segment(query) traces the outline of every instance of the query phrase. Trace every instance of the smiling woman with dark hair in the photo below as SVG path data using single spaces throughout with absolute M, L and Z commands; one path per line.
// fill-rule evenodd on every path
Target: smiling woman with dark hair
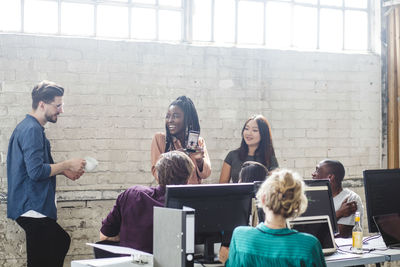
M 151 161 L 152 165 L 151 169 L 154 177 L 155 177 L 155 164 L 162 153 L 175 150 L 184 151 L 187 153 L 192 160 L 195 166 L 195 171 L 190 179 L 189 178 L 188 184 L 200 184 L 202 179 L 209 177 L 211 173 L 211 165 L 204 139 L 201 137 L 198 138 L 198 146 L 191 152 L 185 150 L 188 140 L 189 132 L 194 131 L 200 133 L 200 128 L 199 121 L 196 109 L 191 99 L 185 96 L 180 96 L 170 104 L 165 119 L 165 129 L 166 133 L 156 133 L 152 140 L 151 149 Z
M 265 117 L 261 115 L 254 115 L 246 121 L 242 129 L 242 139 L 240 147 L 237 149 L 229 152 L 224 161 L 221 172 L 219 183 L 227 183 L 231 181 L 237 184 L 239 177 L 239 172 L 241 169 L 243 163 L 247 161 L 255 161 L 260 163 L 266 167 L 270 171 L 278 167 L 278 164 L 273 147 L 271 129 L 269 123 Z

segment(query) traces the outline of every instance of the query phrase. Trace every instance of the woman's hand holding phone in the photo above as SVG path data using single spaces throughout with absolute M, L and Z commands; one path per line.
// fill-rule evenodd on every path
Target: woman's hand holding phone
M 192 159 L 196 161 L 196 164 L 199 170 L 202 171 L 204 162 L 204 149 L 199 144 L 199 132 L 190 130 L 188 134 L 188 136 L 186 144 L 186 152 Z
M 204 149 L 201 147 L 197 147 L 195 151 L 193 152 L 189 152 L 190 155 L 195 159 L 197 160 L 195 161 L 202 160 L 203 160 L 204 156 Z
M 201 172 L 203 168 L 204 158 L 204 149 L 201 147 L 197 146 L 195 152 L 189 152 L 190 157 L 196 160 L 197 167 L 198 167 Z

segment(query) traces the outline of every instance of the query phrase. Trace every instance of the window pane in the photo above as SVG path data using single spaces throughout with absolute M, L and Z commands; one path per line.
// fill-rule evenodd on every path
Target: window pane
M 181 7 L 182 5 L 182 0 L 159 0 L 159 5 L 162 6 L 166 6 Z
M 196 40 L 207 41 L 211 41 L 211 0 L 194 0 L 193 5 L 193 39 Z
M 262 44 L 263 42 L 264 21 L 263 18 L 264 11 L 264 7 L 263 3 L 258 2 L 244 1 L 240 1 L 238 8 L 238 43 L 255 44 Z
M 94 35 L 93 23 L 94 25 L 94 9 L 93 5 L 83 4 L 67 3 L 63 2 L 61 6 L 61 31 L 63 34 L 78 35 Z
M 150 4 L 154 5 L 155 4 L 155 0 L 132 0 L 132 3 L 139 3 L 146 4 Z
M 214 13 L 215 11 L 214 20 L 214 40 L 217 42 L 228 42 L 233 43 L 235 39 L 235 0 L 215 0 Z
M 311 48 L 315 49 L 317 44 L 317 8 L 304 7 L 300 6 L 294 6 L 293 37 L 293 46 L 301 48 Z
M 21 8 L 20 1 L 12 0 L 1 0 L 0 3 L 0 31 L 20 31 L 21 29 Z
M 269 47 L 290 47 L 290 36 L 291 14 L 291 8 L 290 4 L 285 3 L 273 2 L 268 2 L 266 8 L 266 45 Z M 279 27 L 275 26 L 279 24 Z
M 156 39 L 156 14 L 154 9 L 144 8 L 132 8 L 132 12 L 131 14 L 132 18 L 131 33 L 132 38 L 143 39 Z
M 320 0 L 320 4 L 322 5 L 337 6 L 342 6 L 343 4 L 343 0 Z
M 317 4 L 317 0 L 295 0 L 295 2 L 301 3 L 316 4 Z
M 159 12 L 159 39 L 162 40 L 168 40 L 181 41 L 182 39 L 181 17 L 181 12 L 177 11 L 173 11 L 161 10 Z
M 55 34 L 58 30 L 58 7 L 57 2 L 44 1 L 34 0 L 25 0 L 25 5 L 24 10 L 25 14 L 24 23 L 24 29 L 26 32 L 47 33 Z
M 97 9 L 97 36 L 109 37 L 128 38 L 128 9 L 125 7 L 111 6 L 103 5 L 99 5 Z
M 333 50 L 342 50 L 343 44 L 343 14 L 341 10 L 329 9 L 320 9 L 320 49 Z
M 345 0 L 345 7 L 363 8 L 367 8 L 368 7 L 368 3 L 367 1 L 369 0 Z
M 367 50 L 368 46 L 367 45 L 368 38 L 367 33 L 368 29 L 367 16 L 367 12 L 357 11 L 345 11 L 345 49 L 363 50 Z

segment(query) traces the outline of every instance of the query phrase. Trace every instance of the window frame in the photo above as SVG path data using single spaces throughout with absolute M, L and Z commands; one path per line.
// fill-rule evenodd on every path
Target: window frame
M 58 5 L 58 22 L 56 35 L 71 36 L 98 37 L 97 10 L 99 5 L 121 6 L 128 8 L 128 37 L 119 39 L 139 40 L 162 41 L 168 41 L 170 40 L 160 39 L 159 24 L 159 13 L 161 10 L 181 12 L 181 40 L 171 40 L 181 43 L 197 43 L 216 44 L 215 31 L 215 4 L 217 0 L 211 0 L 211 5 L 210 40 L 193 40 L 193 10 L 194 0 L 181 0 L 181 7 L 171 6 L 160 6 L 160 0 L 154 0 L 154 4 L 136 3 L 132 0 L 126 0 L 126 2 L 109 0 L 39 0 L 42 1 L 56 2 Z M 295 0 L 232 0 L 235 6 L 234 17 L 234 35 L 233 42 L 225 44 L 237 46 L 242 44 L 238 42 L 238 27 L 239 2 L 258 2 L 263 4 L 263 35 L 261 44 L 256 44 L 256 46 L 261 46 L 266 48 L 270 48 L 266 42 L 267 38 L 266 34 L 267 12 L 267 3 L 285 3 L 290 5 L 291 12 L 290 33 L 290 43 L 288 47 L 281 48 L 298 49 L 294 45 L 293 22 L 294 6 L 317 8 L 317 22 L 316 43 L 312 50 L 321 51 L 320 45 L 321 9 L 340 10 L 342 13 L 342 47 L 339 51 L 353 51 L 355 50 L 345 48 L 346 39 L 345 32 L 346 27 L 345 14 L 346 11 L 358 11 L 365 12 L 367 17 L 367 40 L 366 51 L 371 51 L 372 47 L 372 20 L 373 12 L 371 8 L 373 4 L 373 0 L 367 0 L 367 8 L 358 8 L 345 6 L 345 2 L 350 0 L 342 0 L 342 6 L 333 6 L 324 4 L 320 4 L 320 0 L 316 0 L 316 4 L 296 2 Z M 62 3 L 67 3 L 86 4 L 93 5 L 93 10 L 94 14 L 93 19 L 93 30 L 92 34 L 85 35 L 73 34 L 63 34 L 61 30 L 62 7 Z M 132 37 L 132 8 L 149 8 L 155 10 L 155 38 L 151 39 L 138 39 Z M 21 3 L 21 24 L 19 33 L 25 33 L 25 2 L 31 0 L 19 0 Z M 114 38 L 101 36 L 101 38 Z

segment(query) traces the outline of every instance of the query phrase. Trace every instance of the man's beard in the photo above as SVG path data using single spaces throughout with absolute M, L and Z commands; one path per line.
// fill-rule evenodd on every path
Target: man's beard
M 48 122 L 55 123 L 57 122 L 58 114 L 51 115 L 45 114 L 45 117 Z

